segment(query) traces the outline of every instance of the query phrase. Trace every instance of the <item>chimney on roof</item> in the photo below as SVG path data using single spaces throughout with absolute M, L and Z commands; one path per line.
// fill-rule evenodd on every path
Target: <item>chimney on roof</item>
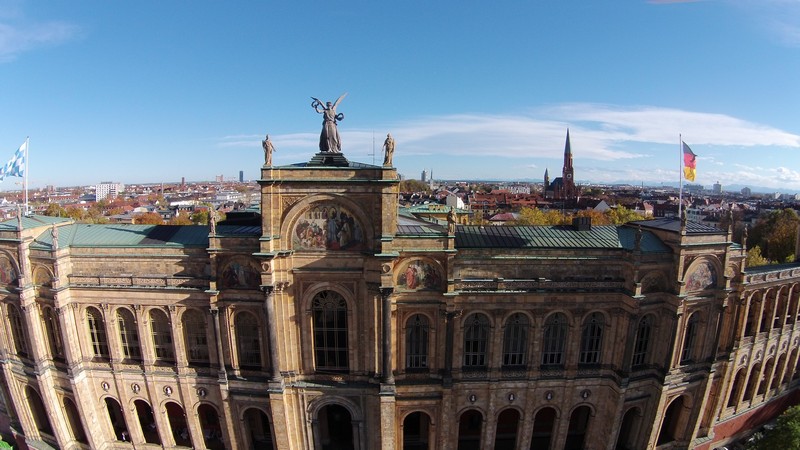
M 573 228 L 577 231 L 591 231 L 591 217 L 575 217 L 572 222 Z

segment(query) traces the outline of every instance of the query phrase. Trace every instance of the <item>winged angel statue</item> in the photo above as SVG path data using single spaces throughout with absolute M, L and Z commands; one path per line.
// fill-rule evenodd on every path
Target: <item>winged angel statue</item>
M 337 126 L 337 122 L 343 120 L 344 115 L 336 112 L 336 108 L 340 102 L 348 93 L 343 93 L 334 103 L 326 102 L 323 106 L 323 102 L 316 98 L 312 97 L 313 101 L 311 105 L 317 113 L 323 114 L 323 125 L 320 137 L 319 148 L 321 152 L 341 153 L 341 144 Z

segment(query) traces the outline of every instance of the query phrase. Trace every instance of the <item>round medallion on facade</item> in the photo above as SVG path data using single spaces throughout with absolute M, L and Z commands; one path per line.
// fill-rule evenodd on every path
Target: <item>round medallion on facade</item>
M 134 382 L 131 386 L 132 391 L 137 394 L 139 393 L 141 388 L 140 388 L 139 384 L 135 383 Z
M 164 386 L 163 391 L 166 396 L 171 396 L 173 389 L 169 386 Z
M 109 383 L 108 383 L 104 381 L 101 384 L 102 389 L 105 391 L 109 391 L 110 387 Z
M 207 391 L 206 389 L 201 387 L 196 390 L 196 394 L 201 398 L 205 398 L 207 395 Z
M 554 391 L 547 391 L 544 396 L 547 401 L 549 401 L 553 400 L 554 396 Z
M 580 395 L 584 400 L 588 399 L 591 395 L 591 391 L 587 389 L 581 391 Z
M 471 403 L 475 403 L 477 400 L 477 396 L 474 394 L 470 394 L 468 397 L 468 399 Z

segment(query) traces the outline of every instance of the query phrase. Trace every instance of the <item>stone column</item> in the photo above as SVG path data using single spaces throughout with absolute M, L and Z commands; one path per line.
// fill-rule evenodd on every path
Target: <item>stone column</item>
M 452 387 L 452 381 L 453 357 L 454 335 L 454 319 L 461 315 L 462 311 L 452 311 L 448 312 L 445 312 L 446 330 L 445 329 L 446 335 L 445 354 L 443 380 L 443 385 L 446 387 Z
M 382 303 L 382 349 L 382 382 L 387 385 L 394 385 L 395 383 L 392 367 L 392 340 L 393 334 L 391 316 L 391 295 L 393 292 L 393 287 L 381 287 L 380 292 Z
M 270 367 L 270 383 L 282 383 L 279 367 L 278 340 L 275 306 L 274 286 L 270 285 L 261 285 L 260 288 L 265 294 L 265 310 L 267 318 L 268 336 L 269 341 Z M 281 391 L 283 387 L 277 386 Z
M 227 375 L 225 367 L 223 348 L 219 315 L 219 308 L 213 305 L 210 309 L 214 326 L 215 338 L 218 357 L 218 375 L 220 382 L 227 382 Z

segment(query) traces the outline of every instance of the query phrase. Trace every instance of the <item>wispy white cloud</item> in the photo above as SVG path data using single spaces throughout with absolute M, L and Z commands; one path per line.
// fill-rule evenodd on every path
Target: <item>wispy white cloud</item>
M 73 39 L 80 34 L 80 28 L 74 24 L 62 21 L 44 21 L 40 22 L 28 20 L 18 8 L 12 7 L 0 16 L 0 62 L 10 61 L 20 54 L 43 46 L 56 45 Z
M 683 133 L 683 139 L 694 145 L 733 146 L 739 147 L 766 146 L 800 148 L 800 135 L 725 115 L 654 107 L 624 107 L 620 106 L 576 103 L 543 108 L 516 115 L 489 115 L 467 114 L 423 117 L 410 121 L 386 125 L 407 155 L 437 154 L 536 158 L 551 158 L 559 154 L 553 150 L 563 148 L 566 129 L 570 128 L 573 147 L 581 148 L 581 158 L 608 161 L 647 157 L 646 145 L 677 144 L 679 133 Z M 342 129 L 341 133 L 344 149 L 368 153 L 381 146 L 373 131 Z M 318 146 L 318 132 L 270 135 L 277 148 L 303 148 L 306 152 Z M 261 135 L 226 136 L 218 142 L 220 147 L 238 147 L 260 145 Z M 636 151 L 627 148 L 632 146 L 639 147 Z
M 761 0 L 757 1 L 745 0 L 727 0 L 727 2 L 739 8 L 751 22 L 761 29 L 763 33 L 771 37 L 779 44 L 790 47 L 800 47 L 800 0 Z

